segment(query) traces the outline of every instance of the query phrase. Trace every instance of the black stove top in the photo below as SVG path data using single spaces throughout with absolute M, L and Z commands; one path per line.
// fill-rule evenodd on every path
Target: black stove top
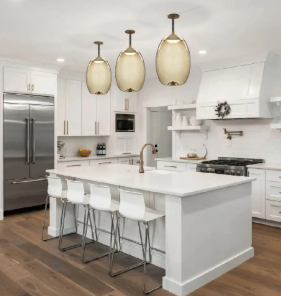
M 263 162 L 262 160 L 258 159 L 240 159 L 242 160 L 234 159 L 217 159 L 219 160 L 203 161 L 202 164 L 225 165 L 223 166 L 246 166 L 252 164 L 257 164 Z

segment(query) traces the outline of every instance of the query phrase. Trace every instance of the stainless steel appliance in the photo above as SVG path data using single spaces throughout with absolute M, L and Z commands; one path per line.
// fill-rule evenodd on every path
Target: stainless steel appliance
M 37 96 L 29 95 L 4 93 L 4 99 L 3 152 L 4 162 L 3 160 L 4 172 L 4 211 L 6 211 L 34 206 L 44 204 L 47 192 L 46 169 L 50 169 L 54 168 L 54 98 L 49 96 Z
M 266 162 L 262 159 L 240 158 L 235 158 L 219 157 L 218 160 L 203 161 L 203 162 L 197 165 L 196 170 L 198 172 L 209 173 L 224 174 L 229 175 L 244 176 L 248 176 L 247 165 L 255 164 L 259 163 L 263 163 Z
M 116 132 L 134 132 L 135 130 L 135 115 L 133 114 L 116 114 Z

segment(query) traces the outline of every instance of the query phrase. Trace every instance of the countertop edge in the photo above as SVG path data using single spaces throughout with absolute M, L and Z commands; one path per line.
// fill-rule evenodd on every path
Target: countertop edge
M 87 157 L 75 156 L 69 156 L 64 158 L 58 159 L 57 158 L 57 162 L 61 162 L 76 161 L 97 160 L 100 159 L 120 158 L 134 157 L 138 157 L 141 155 L 139 154 L 128 154 L 124 155 L 115 155 L 97 156 L 91 156 Z

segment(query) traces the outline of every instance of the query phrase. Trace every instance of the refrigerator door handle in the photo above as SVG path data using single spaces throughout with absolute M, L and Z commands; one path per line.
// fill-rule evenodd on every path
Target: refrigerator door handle
M 30 162 L 30 124 L 28 116 L 26 119 L 26 130 L 27 128 L 26 137 L 26 164 L 29 164 Z
M 32 164 L 35 164 L 36 159 L 35 156 L 36 152 L 35 141 L 35 118 L 32 118 Z
M 46 178 L 42 178 L 38 179 L 27 180 L 19 181 L 14 181 L 10 183 L 12 184 L 16 184 L 29 183 L 36 182 L 45 181 L 48 179 Z

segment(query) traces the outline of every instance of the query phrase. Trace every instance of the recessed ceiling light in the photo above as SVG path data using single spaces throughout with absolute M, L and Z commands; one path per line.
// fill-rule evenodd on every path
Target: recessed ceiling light
M 207 53 L 207 51 L 205 50 L 201 50 L 200 49 L 199 54 L 203 54 L 202 55 Z
M 64 62 L 64 59 L 62 58 L 58 58 L 57 61 L 60 62 Z

